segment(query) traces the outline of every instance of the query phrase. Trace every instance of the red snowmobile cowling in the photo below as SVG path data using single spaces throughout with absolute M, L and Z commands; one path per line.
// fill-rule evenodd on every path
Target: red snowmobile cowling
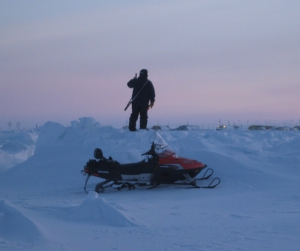
M 182 168 L 181 169 L 189 170 L 198 169 L 198 168 L 203 169 L 207 166 L 206 165 L 196 160 L 182 157 L 178 157 L 177 155 L 172 154 L 168 156 L 166 156 L 163 154 L 158 154 L 159 158 L 159 165 L 174 164 L 179 165 L 177 166 Z

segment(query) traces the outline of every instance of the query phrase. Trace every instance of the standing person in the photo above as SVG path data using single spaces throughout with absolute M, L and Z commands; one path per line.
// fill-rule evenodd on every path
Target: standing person
M 146 69 L 142 69 L 139 74 L 139 77 L 135 76 L 135 78 L 131 79 L 127 84 L 128 88 L 133 88 L 132 97 L 132 112 L 129 121 L 129 131 L 136 131 L 136 121 L 140 115 L 140 129 L 147 129 L 148 115 L 148 109 L 153 107 L 155 100 L 155 92 L 154 87 L 152 83 L 148 78 L 148 72 Z

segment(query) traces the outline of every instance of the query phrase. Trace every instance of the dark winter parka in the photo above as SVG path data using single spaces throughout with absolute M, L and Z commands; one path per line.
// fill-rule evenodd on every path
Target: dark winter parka
M 155 90 L 153 85 L 151 81 L 149 79 L 145 86 L 143 86 L 147 80 L 147 77 L 143 76 L 140 75 L 138 78 L 131 79 L 127 84 L 127 85 L 129 88 L 133 88 L 132 99 L 135 97 L 142 87 L 144 88 L 141 91 L 134 101 L 131 103 L 136 106 L 141 106 L 145 107 L 149 105 L 149 101 L 152 103 L 156 102 L 155 101 Z

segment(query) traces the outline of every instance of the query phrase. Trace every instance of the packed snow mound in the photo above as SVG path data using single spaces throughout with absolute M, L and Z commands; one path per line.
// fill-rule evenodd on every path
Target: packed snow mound
M 27 147 L 23 144 L 19 142 L 14 142 L 10 141 L 5 143 L 4 143 L 1 148 L 2 150 L 12 154 L 20 152 L 26 150 Z
M 107 203 L 104 198 L 98 198 L 98 193 L 90 191 L 87 197 L 80 205 L 73 208 L 69 214 L 66 219 L 78 222 L 88 224 L 92 224 L 109 226 L 118 227 L 131 227 L 137 225 L 128 219 L 121 213 L 113 207 Z
M 17 164 L 25 161 L 34 154 L 35 147 L 35 143 L 37 139 L 37 133 L 32 131 L 4 131 L 0 133 L 0 171 L 4 171 L 9 168 Z
M 42 238 L 42 234 L 36 224 L 20 212 L 20 211 L 7 201 L 0 199 L 0 239 L 3 239 L 9 242 L 26 243 L 32 243 Z
M 32 145 L 35 143 L 35 139 L 36 139 L 34 136 L 35 133 L 32 131 L 1 131 L 0 134 L 0 145 L 2 145 L 7 142 L 18 142 L 25 145 Z

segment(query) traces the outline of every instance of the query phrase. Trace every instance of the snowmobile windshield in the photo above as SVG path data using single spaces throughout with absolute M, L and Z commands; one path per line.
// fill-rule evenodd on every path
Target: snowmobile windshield
M 155 150 L 158 156 L 161 158 L 167 157 L 171 156 L 178 157 L 175 151 L 169 146 L 158 132 L 156 132 L 155 139 L 153 141 L 155 146 Z

